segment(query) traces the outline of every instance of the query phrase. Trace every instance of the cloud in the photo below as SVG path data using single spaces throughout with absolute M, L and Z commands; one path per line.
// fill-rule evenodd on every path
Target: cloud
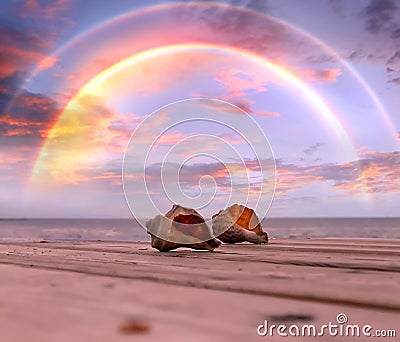
M 0 78 L 0 115 L 5 115 L 5 111 L 10 101 L 18 90 L 20 86 L 24 80 L 24 74 L 20 72 L 14 72 L 14 73 L 3 78 Z
M 40 61 L 37 66 L 37 69 L 39 72 L 44 70 L 52 68 L 56 63 L 58 60 L 58 58 L 53 56 L 44 56 Z
M 390 79 L 389 82 L 400 85 L 400 78 L 392 78 L 394 79 Z
M 23 74 L 18 72 L 0 80 L 0 155 L 1 159 L 0 163 L 1 175 L 0 180 L 2 188 L 7 188 L 11 183 L 17 188 L 22 185 L 29 176 L 37 155 L 37 151 L 40 147 L 46 137 L 46 133 L 53 123 L 59 112 L 58 103 L 54 100 L 47 96 L 42 94 L 37 94 L 24 90 L 17 92 L 22 81 Z
M 351 60 L 355 60 L 365 57 L 365 52 L 363 50 L 359 49 L 355 50 L 351 51 L 351 52 L 348 56 L 349 59 Z
M 57 102 L 45 94 L 34 93 L 24 90 L 18 91 L 23 80 L 24 73 L 17 72 L 0 80 L 0 140 L 3 148 L 13 145 L 29 146 L 31 147 L 39 145 L 41 141 L 45 136 L 46 131 L 52 126 L 59 112 L 59 107 Z M 15 138 L 22 137 L 28 137 L 30 138 L 25 141 Z
M 7 108 L 7 112 L 0 112 L 0 126 L 4 132 L 8 127 L 12 130 L 19 129 L 32 130 L 31 134 L 34 134 L 41 138 L 45 132 L 53 123 L 59 112 L 58 105 L 56 101 L 45 95 L 32 93 L 26 91 L 22 91 Z
M 400 50 L 398 50 L 391 54 L 386 63 L 386 69 L 388 76 L 390 84 L 391 83 L 399 84 L 400 74 Z
M 41 4 L 38 0 L 26 0 L 23 4 L 19 11 L 19 15 L 25 18 L 34 16 L 34 17 L 46 20 L 53 20 L 59 18 L 61 14 L 67 11 L 70 7 L 73 2 L 72 0 L 62 0 L 48 1 L 47 0 L 45 4 Z
M 75 0 L 50 0 L 46 1 L 34 0 L 27 0 L 18 4 L 16 11 L 21 21 L 25 23 L 30 28 L 28 29 L 44 39 L 52 45 L 55 44 L 61 33 L 75 24 L 75 23 L 68 14 Z
M 259 93 L 266 92 L 268 82 L 272 82 L 274 76 L 271 74 L 260 73 L 256 70 L 249 68 L 245 70 L 234 67 L 225 67 L 217 72 L 214 79 L 221 84 L 224 88 L 225 93 L 220 98 L 232 103 L 243 110 L 248 113 L 266 117 L 277 117 L 281 115 L 276 111 L 270 111 L 255 109 L 253 107 L 254 102 L 247 97 L 254 93 Z M 288 68 L 292 73 L 306 82 L 319 82 L 323 83 L 330 82 L 336 82 L 338 77 L 343 73 L 339 68 L 306 69 Z
M 250 91 L 258 92 L 262 92 L 266 91 L 266 81 L 265 76 L 255 72 L 247 71 L 247 72 L 239 69 L 233 68 L 224 68 L 218 72 L 218 73 L 214 78 L 217 82 L 221 83 L 227 89 L 228 95 L 225 96 L 230 99 L 235 98 L 240 98 L 246 95 Z
M 329 164 L 329 163 L 306 166 L 306 167 L 293 164 L 288 164 L 281 160 L 276 160 L 277 176 L 277 187 L 276 192 L 278 196 L 300 189 L 312 184 L 330 182 L 332 190 L 342 190 L 349 193 L 356 194 L 364 193 L 366 191 L 372 193 L 391 193 L 400 191 L 400 171 L 398 165 L 400 165 L 400 151 L 383 153 L 381 152 L 366 152 L 362 154 L 360 159 L 352 162 L 341 164 Z M 252 166 L 248 162 L 246 167 L 253 171 L 257 171 L 257 167 Z
M 33 130 L 28 129 L 24 128 L 10 128 L 12 129 L 8 129 L 4 134 L 1 135 L 8 137 L 16 136 L 20 135 L 24 136 L 31 135 L 33 134 Z
M 15 146 L 17 147 L 12 147 L 6 150 L 0 148 L 0 168 L 3 173 L 3 177 L 5 172 L 12 170 L 15 175 L 16 168 L 14 170 L 15 165 L 20 164 L 25 167 L 27 163 L 24 163 L 31 160 L 32 154 L 32 149 L 27 146 Z M 24 171 L 26 170 L 20 169 Z
M 22 25 L 17 26 L 13 26 L 5 24 L 0 24 L 1 40 L 1 46 L 17 46 L 21 48 L 25 48 L 26 51 L 42 51 L 45 49 L 49 49 L 50 47 L 49 43 L 41 37 L 37 35 L 33 32 Z
M 39 64 L 42 70 L 52 66 L 55 62 L 55 60 L 47 56 L 47 51 L 51 48 L 48 44 L 31 32 L 24 31 L 19 29 L 3 25 L 0 28 L 0 34 L 1 38 L 0 43 L 0 78 L 8 77 L 18 72 L 29 72 L 35 65 Z
M 328 69 L 329 68 L 325 68 L 321 69 L 306 69 L 308 70 L 297 69 L 294 73 L 303 80 L 307 82 L 319 82 L 323 83 L 330 82 L 336 82 L 338 77 L 342 74 L 342 70 L 338 68 Z
M 20 2 L 15 5 L 16 13 L 9 13 L 20 18 L 16 24 L 6 23 L 0 24 L 0 80 L 11 76 L 17 73 L 24 73 L 26 77 L 35 67 L 37 71 L 42 71 L 54 67 L 58 60 L 55 56 L 51 56 L 52 50 L 59 35 L 60 31 L 64 30 L 72 22 L 61 14 L 66 10 L 70 1 L 61 0 L 41 2 L 34 0 L 27 0 L 29 1 Z M 4 92 L 4 86 L 1 90 Z
M 269 9 L 267 0 L 248 0 L 246 1 L 242 1 L 243 5 L 242 6 L 249 9 L 259 13 L 267 13 Z M 232 4 L 234 4 L 238 2 L 237 0 L 236 1 L 232 1 Z
M 369 152 L 361 155 L 359 160 L 347 163 L 339 164 L 328 163 L 308 166 L 302 166 L 276 159 L 277 173 L 277 186 L 275 200 L 279 203 L 293 203 L 305 196 L 309 201 L 318 200 L 319 196 L 340 198 L 344 196 L 354 198 L 368 191 L 372 193 L 395 193 L 400 191 L 400 177 L 398 167 L 400 160 L 400 152 L 394 152 L 382 153 L 378 152 Z M 245 161 L 245 170 L 241 163 L 233 161 L 223 164 L 218 162 L 185 164 L 181 169 L 179 175 L 179 185 L 186 195 L 195 196 L 200 193 L 199 183 L 200 179 L 206 175 L 213 177 L 218 187 L 216 196 L 213 202 L 223 206 L 228 195 L 232 192 L 236 198 L 243 198 L 250 189 L 251 200 L 259 196 L 260 180 L 252 175 L 260 171 L 260 164 L 256 159 L 249 159 Z M 67 187 L 73 186 L 75 194 L 78 188 L 82 194 L 82 188 L 89 189 L 88 196 L 95 190 L 97 195 L 103 194 L 104 199 L 109 198 L 111 193 L 121 196 L 121 173 L 120 166 L 121 160 L 117 159 L 109 163 L 85 168 L 80 168 L 73 179 L 64 178 Z M 156 202 L 164 205 L 167 200 L 160 178 L 161 163 L 147 165 L 146 172 L 146 180 L 149 193 Z M 171 163 L 163 164 L 167 175 L 162 181 L 176 185 L 179 165 Z M 324 192 L 308 194 L 303 193 L 310 187 L 324 185 Z M 206 195 L 215 188 L 213 182 L 200 183 Z M 143 178 L 143 173 L 131 171 L 129 178 L 138 180 Z M 261 165 L 266 166 L 272 162 L 269 160 L 263 160 Z M 140 198 L 147 194 L 133 193 L 131 195 Z M 237 177 L 232 188 L 231 179 L 232 174 Z M 362 175 L 360 175 L 359 168 L 360 164 L 363 169 Z M 246 169 L 250 176 L 250 180 L 246 179 Z
M 218 29 L 223 28 L 232 32 L 241 32 L 238 30 L 246 30 L 250 26 L 255 25 L 251 17 L 251 12 L 250 13 L 234 10 L 227 8 L 221 7 L 219 8 L 210 8 L 200 11 L 201 17 L 209 23 L 209 24 Z M 230 5 L 240 8 L 246 9 L 255 13 L 266 14 L 268 11 L 268 0 L 232 0 L 227 2 Z M 208 0 L 198 2 L 208 3 L 213 2 Z M 183 2 L 191 2 L 191 0 L 184 0 Z
M 328 3 L 333 12 L 337 15 L 341 17 L 345 17 L 348 15 L 346 9 L 344 0 L 328 0 Z
M 281 159 L 276 160 L 277 178 L 277 186 L 276 193 L 278 197 L 286 196 L 297 190 L 303 189 L 314 184 L 325 183 L 334 191 L 343 191 L 357 195 L 367 192 L 374 193 L 400 192 L 400 171 L 398 167 L 400 163 L 400 152 L 368 152 L 363 154 L 360 160 L 342 164 L 335 164 L 329 163 L 304 166 L 286 163 Z M 173 163 L 165 165 L 167 177 L 164 181 L 171 182 L 176 182 L 178 171 L 180 169 L 179 179 L 183 189 L 197 189 L 200 178 L 206 175 L 212 176 L 222 191 L 230 191 L 232 174 L 228 170 L 237 175 L 246 175 L 246 172 L 255 173 L 260 173 L 260 162 L 256 160 L 245 160 L 245 169 L 242 163 L 200 163 L 185 165 L 181 168 Z M 160 184 L 160 172 L 162 163 L 149 165 L 146 170 L 146 180 L 155 185 Z M 247 180 L 247 176 L 242 179 L 244 184 L 235 183 L 233 191 L 247 191 L 249 186 L 251 188 L 259 186 L 259 179 L 255 178 Z M 261 161 L 264 170 L 269 168 L 271 161 Z
M 332 189 L 344 190 L 355 194 L 367 191 L 371 193 L 386 192 L 395 192 L 400 190 L 400 173 L 398 169 L 400 162 L 400 152 L 389 152 L 385 153 L 377 152 L 365 152 L 359 160 L 343 164 L 321 164 L 305 167 L 300 167 L 293 164 L 285 164 L 279 161 L 277 162 L 278 178 L 278 185 L 281 174 L 282 180 L 285 190 L 289 190 L 292 185 L 294 189 L 299 188 L 303 184 L 309 184 L 317 182 L 333 182 Z
M 398 28 L 394 29 L 391 33 L 391 37 L 392 39 L 396 39 L 400 38 L 400 28 Z
M 130 113 L 122 113 L 118 112 L 101 98 L 91 94 L 81 94 L 72 101 L 67 107 L 63 109 L 55 124 L 50 125 L 44 135 L 47 139 L 46 144 L 41 150 L 34 172 L 35 183 L 44 181 L 50 184 L 77 184 L 97 179 L 105 179 L 110 176 L 104 177 L 104 172 L 110 172 L 106 165 L 110 160 L 118 159 L 120 167 L 127 142 L 133 130 L 139 121 L 138 117 Z
M 366 30 L 370 33 L 375 34 L 383 30 L 390 22 L 393 19 L 394 13 L 397 9 L 397 5 L 395 1 L 391 0 L 370 0 L 368 6 L 364 9 L 362 14 L 365 19 L 365 24 Z
M 223 186 L 229 185 L 227 167 L 221 163 L 199 163 L 188 165 L 181 165 L 173 163 L 156 163 L 148 166 L 145 171 L 146 179 L 156 181 L 160 180 L 161 169 L 164 170 L 166 177 L 163 181 L 175 182 L 177 178 L 178 172 L 174 172 L 179 170 L 179 177 L 180 185 L 184 187 L 190 187 L 194 185 L 197 186 L 198 182 L 202 176 L 206 175 L 211 176 L 216 180 L 218 185 Z
M 316 50 L 322 51 L 316 45 L 293 33 L 291 28 L 274 20 L 273 17 L 267 15 L 269 10 L 267 1 L 258 0 L 248 1 L 235 0 L 227 3 L 235 7 L 216 6 L 216 3 L 209 1 L 203 1 L 203 3 L 210 3 L 210 7 L 205 6 L 197 7 L 192 4 L 185 4 L 175 11 L 170 12 L 175 16 L 190 22 L 196 22 L 202 27 L 202 31 L 206 34 L 202 37 L 202 41 L 213 42 L 220 44 L 233 46 L 251 51 L 258 54 L 262 54 L 268 57 L 271 61 L 278 62 L 285 60 L 287 65 L 292 62 L 306 59 L 314 54 Z M 198 37 L 194 38 L 197 42 Z
M 310 146 L 310 147 L 304 150 L 304 153 L 308 155 L 312 155 L 316 153 L 320 148 L 321 147 L 325 144 L 323 143 L 319 143 L 319 142 L 315 144 Z
M 85 183 L 90 183 L 96 185 L 96 184 L 100 187 L 120 187 L 122 184 L 122 178 L 121 167 L 117 168 L 113 167 L 112 169 L 103 168 L 105 169 L 95 168 L 92 167 L 79 170 L 75 172 L 73 177 L 66 179 L 63 185 L 75 185 Z M 118 160 L 118 166 L 122 165 L 122 160 Z
M 400 62 L 400 50 L 396 51 L 393 55 L 392 54 L 388 60 L 387 65 L 392 65 Z
M 242 110 L 247 113 L 256 115 L 264 117 L 279 117 L 281 113 L 270 111 L 256 110 L 252 108 L 252 106 L 254 102 L 246 98 L 242 98 L 238 100 L 231 100 L 230 102 Z
M 56 61 L 55 58 L 47 56 L 47 52 L 50 48 L 47 42 L 40 38 L 30 30 L 1 25 L 0 30 L 0 120 L 3 126 L 0 129 L 4 136 L 13 136 L 26 134 L 35 135 L 36 129 L 30 130 L 26 126 L 23 131 L 18 123 L 25 121 L 30 122 L 34 121 L 39 122 L 43 122 L 43 129 L 46 129 L 46 125 L 54 115 L 55 109 L 55 102 L 47 96 L 42 94 L 34 94 L 21 88 L 22 87 L 30 70 L 36 65 L 41 70 L 52 67 Z M 7 122 L 10 127 L 9 134 L 5 131 Z M 5 123 L 5 117 L 9 119 Z
M 0 136 L 0 188 L 2 189 L 0 199 L 0 215 L 10 217 L 10 212 L 7 213 L 7 208 L 15 207 L 17 212 L 21 209 L 20 204 L 23 189 L 28 178 L 35 159 L 36 152 L 35 147 L 14 145 L 4 145 L 4 138 Z M 17 135 L 16 137 L 8 138 L 8 140 L 21 140 Z
M 255 101 L 248 99 L 248 95 L 254 93 L 258 93 L 267 91 L 267 79 L 265 75 L 249 69 L 245 71 L 241 69 L 229 67 L 225 67 L 214 76 L 214 79 L 218 82 L 225 88 L 225 92 L 220 98 L 235 105 L 247 113 L 265 117 L 279 117 L 280 113 L 273 111 L 266 111 L 252 108 Z
M 362 62 L 366 61 L 369 63 L 373 63 L 379 65 L 377 66 L 383 69 L 386 66 L 385 70 L 387 74 L 387 79 L 389 83 L 394 83 L 398 84 L 398 80 L 397 80 L 400 76 L 400 50 L 396 49 L 396 45 L 392 42 L 388 42 L 386 38 L 382 38 L 383 42 L 384 40 L 382 47 L 375 43 L 374 42 L 375 51 L 368 51 L 364 49 L 358 49 L 351 51 L 347 58 L 353 61 Z M 383 45 L 390 44 L 390 48 L 388 49 Z
M 277 112 L 269 112 L 257 110 L 252 110 L 252 114 L 253 113 L 259 116 L 266 117 L 279 117 L 281 114 Z

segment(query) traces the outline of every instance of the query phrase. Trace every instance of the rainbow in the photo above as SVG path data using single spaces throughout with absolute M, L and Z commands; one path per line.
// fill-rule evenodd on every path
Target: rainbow
M 80 33 L 55 50 L 55 52 L 49 57 L 58 57 L 65 51 L 77 44 L 83 41 L 90 36 L 95 34 L 100 31 L 119 23 L 139 17 L 144 15 L 166 10 L 192 7 L 201 8 L 229 9 L 257 16 L 261 19 L 266 19 L 282 26 L 297 33 L 311 41 L 319 47 L 337 60 L 344 66 L 357 81 L 366 92 L 376 107 L 388 130 L 392 138 L 396 145 L 398 144 L 398 133 L 390 117 L 385 108 L 371 87 L 352 66 L 335 51 L 315 36 L 293 24 L 284 21 L 284 20 L 273 17 L 241 7 L 222 3 L 206 3 L 188 2 L 184 4 L 178 3 L 167 3 L 138 8 L 127 13 L 119 14 L 100 23 L 94 25 L 85 31 Z M 25 88 L 41 71 L 39 64 L 31 73 L 31 77 L 27 78 L 21 88 Z
M 147 59 L 160 57 L 165 55 L 188 51 L 200 51 L 207 50 L 226 54 L 239 56 L 259 65 L 273 72 L 300 91 L 305 98 L 316 108 L 323 118 L 326 125 L 333 133 L 337 140 L 342 146 L 344 151 L 348 151 L 350 157 L 357 160 L 357 153 L 347 133 L 326 102 L 322 99 L 308 86 L 297 77 L 287 70 L 265 58 L 245 50 L 228 46 L 199 43 L 191 43 L 189 44 L 180 44 L 156 48 L 135 54 L 117 63 L 99 74 L 86 84 L 75 96 L 64 109 L 49 135 L 50 137 L 56 135 L 58 122 L 66 119 L 78 100 L 87 94 L 95 93 L 96 89 L 102 85 L 106 80 L 117 73 L 142 61 Z M 43 163 L 48 156 L 47 151 L 51 144 L 51 138 L 48 138 L 43 146 L 34 166 L 31 179 L 33 179 L 35 174 L 39 174 Z M 67 162 L 72 163 L 79 161 L 73 157 Z
M 327 103 L 307 85 L 289 71 L 269 60 L 264 56 L 237 47 L 225 45 L 208 43 L 190 43 L 163 46 L 140 52 L 126 58 L 103 71 L 83 86 L 80 90 L 62 111 L 53 128 L 54 131 L 61 119 L 66 117 L 71 108 L 76 104 L 77 99 L 92 92 L 110 77 L 128 67 L 147 59 L 159 57 L 164 55 L 192 50 L 205 50 L 218 51 L 230 55 L 240 56 L 274 72 L 290 84 L 300 90 L 306 99 L 316 108 L 323 118 L 325 123 L 332 131 L 338 141 L 355 161 L 359 158 L 348 133 Z M 55 51 L 52 56 L 57 57 L 65 51 L 86 38 L 104 29 L 123 21 L 146 14 L 183 6 L 212 7 L 231 9 L 262 17 L 277 23 L 302 35 L 336 58 L 355 78 L 360 84 L 374 103 L 390 132 L 392 137 L 396 137 L 397 133 L 389 116 L 381 102 L 368 84 L 349 63 L 344 60 L 334 51 L 314 36 L 299 28 L 282 20 L 270 17 L 264 14 L 257 13 L 247 9 L 226 4 L 216 3 L 198 3 L 172 4 L 167 3 L 149 7 L 140 8 L 130 12 L 118 15 L 94 26 L 70 40 Z M 42 147 L 32 170 L 31 181 L 37 173 L 50 144 L 51 138 L 47 138 Z M 23 86 L 26 87 L 41 70 L 37 67 Z M 364 187 L 367 192 L 369 188 L 364 182 Z M 359 165 L 360 172 L 362 177 L 362 170 Z M 52 131 L 48 136 L 52 137 Z

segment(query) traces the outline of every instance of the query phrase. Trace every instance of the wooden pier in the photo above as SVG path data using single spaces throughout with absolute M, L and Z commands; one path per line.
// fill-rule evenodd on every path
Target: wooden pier
M 203 252 L 184 249 L 160 254 L 147 243 L 48 241 L 0 244 L 0 341 L 10 342 L 117 341 L 254 341 L 315 340 L 315 337 L 282 337 L 277 335 L 261 337 L 256 333 L 260 324 L 311 325 L 318 327 L 330 322 L 337 324 L 337 314 L 346 314 L 347 324 L 372 325 L 371 334 L 378 330 L 396 330 L 397 336 L 384 340 L 397 342 L 400 337 L 400 240 L 368 239 L 326 239 L 288 240 L 278 239 L 267 245 L 240 244 L 236 245 L 223 245 L 214 252 Z M 326 333 L 323 341 L 345 341 L 346 337 L 334 337 Z M 361 336 L 360 341 L 369 339 Z

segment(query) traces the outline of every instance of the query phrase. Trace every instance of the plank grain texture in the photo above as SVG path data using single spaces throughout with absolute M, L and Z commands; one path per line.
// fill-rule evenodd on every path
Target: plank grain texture
M 44 242 L 0 243 L 0 341 L 126 341 L 131 339 L 147 341 L 222 341 L 299 340 L 299 338 L 274 336 L 263 337 L 257 336 L 257 327 L 265 321 L 277 323 L 320 325 L 335 322 L 338 313 L 345 313 L 351 322 L 362 325 L 369 324 L 378 329 L 396 329 L 400 335 L 400 240 L 370 239 L 331 239 L 285 240 L 271 240 L 269 245 L 253 245 L 247 244 L 223 245 L 214 252 L 203 252 L 183 249 L 166 253 L 160 253 L 152 249 L 148 243 L 132 242 L 56 241 Z M 338 337 L 324 336 L 323 340 L 338 341 Z M 315 340 L 315 337 L 302 337 L 301 340 Z

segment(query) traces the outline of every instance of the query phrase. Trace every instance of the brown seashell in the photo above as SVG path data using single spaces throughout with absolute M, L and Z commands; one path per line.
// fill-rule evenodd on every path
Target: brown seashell
M 151 236 L 151 246 L 157 249 L 161 252 L 169 251 L 181 247 L 187 247 L 199 250 L 208 250 L 212 251 L 222 243 L 215 239 L 212 233 L 206 223 L 204 218 L 194 209 L 186 208 L 179 205 L 173 205 L 172 209 L 164 215 L 158 215 L 146 223 L 147 231 Z
M 235 204 L 224 210 L 222 210 L 217 214 L 212 217 L 212 225 L 215 236 L 223 242 L 228 243 L 236 243 L 248 241 L 255 244 L 268 243 L 268 234 L 264 232 L 257 216 L 253 209 L 251 209 L 242 205 Z

